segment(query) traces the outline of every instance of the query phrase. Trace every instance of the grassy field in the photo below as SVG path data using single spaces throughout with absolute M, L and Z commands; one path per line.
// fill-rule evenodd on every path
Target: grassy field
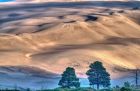
M 103 89 L 97 90 L 90 88 L 83 88 L 71 89 L 67 89 L 59 88 L 47 90 L 38 90 L 41 91 L 140 91 L 140 89 L 128 88 L 123 87 L 121 88 L 117 88 Z
M 130 88 L 123 87 L 119 88 L 114 88 L 102 89 L 98 90 L 90 88 L 75 88 L 77 89 L 73 88 L 69 89 L 70 88 L 60 88 L 52 89 L 48 89 L 36 90 L 37 91 L 140 91 L 140 87 L 139 89 L 134 88 Z M 10 89 L 0 89 L 0 91 L 36 91 L 34 90 L 32 90 L 28 88 L 29 89 L 24 90 L 26 89 L 22 90 Z

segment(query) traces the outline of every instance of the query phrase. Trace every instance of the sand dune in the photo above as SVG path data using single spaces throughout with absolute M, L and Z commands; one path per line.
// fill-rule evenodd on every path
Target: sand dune
M 65 67 L 70 66 L 75 67 L 77 73 L 79 77 L 85 77 L 85 73 L 87 70 L 89 64 L 97 60 L 99 60 L 103 62 L 109 72 L 110 72 L 113 79 L 116 79 L 127 76 L 128 72 L 121 72 L 115 68 L 119 67 L 129 69 L 135 69 L 140 67 L 139 57 L 140 51 L 140 31 L 139 18 L 140 10 L 133 10 L 133 5 L 140 4 L 137 1 L 136 4 L 133 2 L 118 2 L 115 7 L 109 6 L 107 2 L 104 6 L 99 4 L 102 2 L 95 2 L 99 5 L 93 6 L 88 1 L 85 5 L 82 3 L 76 3 L 73 5 L 73 3 L 63 3 L 55 4 L 57 3 L 45 4 L 28 4 L 26 8 L 24 5 L 19 6 L 15 6 L 10 8 L 4 7 L 0 9 L 0 26 L 0 65 L 3 66 L 24 66 L 22 65 L 28 66 L 32 66 L 37 67 L 54 73 L 61 74 Z M 122 7 L 126 8 L 117 8 L 121 5 Z M 129 7 L 126 5 L 131 4 Z M 112 2 L 108 2 L 114 4 L 116 4 Z M 4 11 L 8 9 L 8 12 Z M 53 4 L 55 5 L 53 8 Z M 74 6 L 70 7 L 72 5 Z

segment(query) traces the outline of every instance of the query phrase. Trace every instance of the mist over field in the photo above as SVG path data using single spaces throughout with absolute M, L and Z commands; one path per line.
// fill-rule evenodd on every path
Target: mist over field
M 111 79 L 112 86 L 118 85 L 122 85 L 124 82 L 128 81 L 134 84 L 135 80 L 132 70 L 140 69 L 140 8 L 140 1 L 129 0 L 113 1 L 115 0 L 95 1 L 87 1 L 75 0 L 66 2 L 62 1 L 53 2 L 50 0 L 33 0 L 29 3 L 18 3 L 21 2 L 28 2 L 28 0 L 20 0 L 4 3 L 0 0 L 0 53 L 0 88 L 11 88 L 15 86 L 15 85 L 21 88 L 28 88 L 39 89 L 43 87 L 48 88 L 53 88 L 58 87 L 58 82 L 60 79 L 62 73 L 66 67 L 74 67 L 83 87 L 89 86 L 89 83 L 87 79 L 86 72 L 89 68 L 89 64 L 97 61 L 101 61 L 111 75 Z

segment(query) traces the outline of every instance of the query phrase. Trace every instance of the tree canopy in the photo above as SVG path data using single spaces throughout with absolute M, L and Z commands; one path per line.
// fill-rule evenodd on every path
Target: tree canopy
M 97 85 L 97 89 L 101 88 L 100 87 L 101 84 L 103 87 L 109 87 L 110 85 L 110 75 L 106 70 L 101 62 L 97 61 L 95 62 L 90 64 L 89 68 L 91 68 L 87 71 L 86 75 L 87 74 L 89 82 L 90 82 L 90 85 L 94 87 L 94 85 Z
M 67 67 L 65 71 L 63 73 L 58 85 L 62 87 L 63 88 L 76 88 L 80 87 L 79 77 L 78 79 L 75 73 L 75 69 L 70 67 Z

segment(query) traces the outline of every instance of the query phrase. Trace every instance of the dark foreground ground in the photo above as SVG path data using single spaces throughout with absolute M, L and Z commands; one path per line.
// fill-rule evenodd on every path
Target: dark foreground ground
M 102 89 L 98 90 L 90 88 L 78 88 L 76 89 L 72 88 L 74 89 L 63 88 L 49 89 L 33 90 L 29 89 L 30 88 L 26 89 L 19 90 L 13 89 L 1 89 L 0 91 L 140 91 L 140 88 L 126 87 L 113 87 L 115 88 L 110 88 Z

